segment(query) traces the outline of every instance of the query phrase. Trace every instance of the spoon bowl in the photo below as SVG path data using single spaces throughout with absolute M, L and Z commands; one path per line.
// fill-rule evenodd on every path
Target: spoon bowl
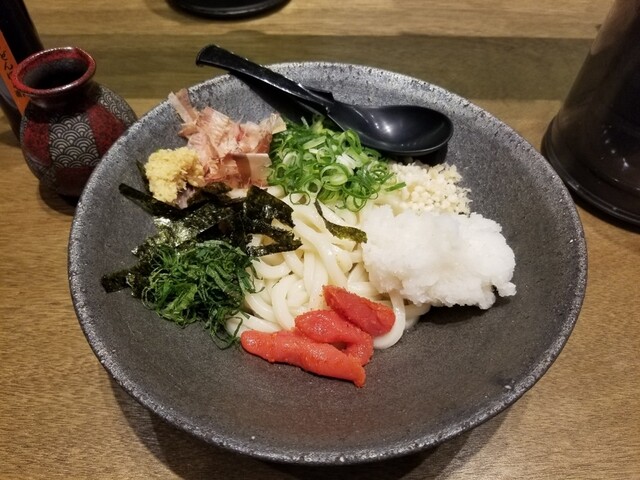
M 444 147 L 448 142 L 453 132 L 453 126 L 449 118 L 439 112 L 422 107 L 406 105 L 392 105 L 376 107 L 368 107 L 335 102 L 327 112 L 327 116 L 343 129 L 352 129 L 358 133 L 363 144 L 384 152 L 398 155 L 413 156 L 419 156 L 431 153 Z
M 342 130 L 352 130 L 356 132 L 364 145 L 392 155 L 407 156 L 419 156 L 429 154 L 441 149 L 447 144 L 453 133 L 453 126 L 451 121 L 445 114 L 426 107 L 407 105 L 367 106 L 349 104 L 335 100 L 332 95 L 312 90 L 280 74 L 213 44 L 203 48 L 196 57 L 196 64 L 218 67 L 237 74 L 241 81 L 247 77 L 269 85 L 292 97 L 298 102 L 309 107 L 333 120 Z

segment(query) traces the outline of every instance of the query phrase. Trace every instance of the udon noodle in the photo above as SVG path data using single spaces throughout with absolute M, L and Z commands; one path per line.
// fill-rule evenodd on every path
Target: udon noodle
M 361 245 L 353 240 L 339 238 L 328 231 L 322 218 L 313 204 L 301 204 L 294 202 L 278 188 L 269 188 L 270 192 L 289 204 L 293 209 L 294 234 L 303 244 L 297 250 L 260 257 L 254 261 L 256 293 L 246 294 L 243 312 L 227 321 L 227 332 L 239 334 L 248 329 L 270 332 L 293 329 L 296 315 L 314 309 L 326 308 L 322 293 L 323 286 L 329 284 L 339 286 L 359 295 L 389 305 L 393 308 L 396 319 L 391 331 L 384 335 L 374 338 L 374 347 L 386 348 L 395 344 L 401 337 L 404 331 L 415 323 L 429 309 L 429 305 L 419 307 L 405 302 L 399 294 L 381 295 L 370 282 L 363 262 Z M 344 209 L 333 210 L 323 205 L 323 215 L 332 223 L 359 228 L 362 212 L 357 213 Z M 258 244 L 268 240 L 258 236 L 253 240 Z

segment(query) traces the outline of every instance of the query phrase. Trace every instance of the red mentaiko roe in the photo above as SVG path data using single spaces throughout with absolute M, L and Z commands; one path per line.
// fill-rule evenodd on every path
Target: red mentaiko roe
M 317 342 L 295 331 L 281 331 L 273 333 L 268 333 L 251 330 L 242 333 L 240 338 L 242 346 L 246 351 L 271 362 L 285 363 L 297 366 L 305 370 L 319 375 L 347 380 L 352 382 L 358 387 L 364 386 L 366 375 L 365 371 L 358 359 L 343 352 L 334 346 L 328 343 Z
M 335 286 L 327 285 L 323 287 L 324 298 L 329 307 L 349 322 L 353 324 L 374 337 L 385 334 L 390 331 L 395 321 L 395 315 L 392 308 L 380 303 L 375 302 L 350 292 L 343 288 Z

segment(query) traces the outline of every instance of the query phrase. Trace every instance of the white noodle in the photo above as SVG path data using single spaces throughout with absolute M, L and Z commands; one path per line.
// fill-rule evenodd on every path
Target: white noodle
M 289 267 L 292 272 L 301 277 L 303 276 L 303 272 L 304 266 L 302 261 L 298 255 L 297 251 L 289 251 L 282 254 L 286 263 Z
M 298 250 L 264 256 L 253 262 L 257 277 L 255 281 L 256 292 L 245 296 L 245 308 L 249 316 L 230 319 L 225 327 L 232 334 L 240 324 L 239 332 L 249 329 L 271 332 L 294 327 L 296 316 L 303 312 L 327 307 L 322 292 L 323 286 L 330 284 L 340 286 L 363 297 L 389 305 L 393 308 L 396 320 L 390 332 L 374 339 L 374 348 L 388 348 L 400 339 L 405 329 L 414 324 L 429 307 L 406 306 L 399 294 L 381 295 L 369 281 L 369 275 L 364 266 L 361 246 L 352 240 L 338 238 L 327 230 L 324 220 L 318 213 L 314 205 L 301 205 L 293 203 L 279 194 L 281 198 L 292 206 L 294 224 L 293 233 L 303 244 Z M 359 214 L 345 210 L 334 211 L 323 206 L 323 216 L 332 223 L 355 227 L 359 226 Z M 252 243 L 260 245 L 268 240 L 256 234 Z
M 289 274 L 291 270 L 287 263 L 283 262 L 278 264 L 272 265 L 268 264 L 263 261 L 254 261 L 254 265 L 257 274 L 259 278 L 266 279 L 279 279 Z
M 296 276 L 296 280 L 290 287 L 287 293 L 287 302 L 289 307 L 291 311 L 296 310 L 297 312 L 300 308 L 309 303 L 309 294 L 305 288 L 303 279 Z
M 232 334 L 238 329 L 238 334 L 240 334 L 246 330 L 256 330 L 271 333 L 281 330 L 281 326 L 276 323 L 270 322 L 250 314 L 241 314 L 231 318 L 226 323 L 226 328 L 229 333 Z M 239 325 L 241 321 L 243 325 Z
M 374 338 L 374 347 L 380 349 L 388 348 L 394 345 L 401 338 L 406 326 L 406 321 L 404 301 L 398 292 L 393 292 L 389 294 L 395 316 L 395 322 L 391 330 L 385 334 Z
M 305 224 L 297 224 L 294 230 L 299 236 L 301 240 L 313 248 L 320 258 L 324 267 L 327 271 L 329 278 L 334 285 L 342 286 L 346 286 L 346 274 L 341 270 L 337 260 L 335 252 L 329 241 L 330 234 L 323 234 L 313 231 L 311 227 Z
M 295 324 L 294 319 L 294 315 L 288 307 L 287 298 L 288 290 L 297 280 L 296 276 L 292 274 L 282 278 L 274 286 L 272 292 L 272 306 L 277 320 L 281 327 L 286 330 L 290 330 L 294 328 Z
M 245 302 L 249 310 L 254 312 L 257 315 L 268 321 L 272 322 L 277 323 L 276 317 L 271 304 L 267 301 L 271 299 L 264 296 L 258 293 L 254 293 L 245 295 Z

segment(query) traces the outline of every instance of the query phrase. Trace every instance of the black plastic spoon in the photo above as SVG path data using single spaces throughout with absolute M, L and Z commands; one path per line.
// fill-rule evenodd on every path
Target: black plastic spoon
M 205 47 L 196 56 L 196 65 L 207 65 L 221 68 L 233 73 L 238 73 L 265 83 L 285 93 L 293 96 L 303 104 L 312 106 L 331 119 L 341 128 L 354 130 L 360 137 L 363 144 L 386 153 L 405 156 L 417 156 L 429 154 L 444 147 L 451 137 L 453 130 L 452 122 L 446 115 L 430 108 L 407 105 L 395 105 L 372 107 L 349 104 L 337 101 L 329 95 L 321 95 L 288 78 L 267 68 L 213 44 Z

